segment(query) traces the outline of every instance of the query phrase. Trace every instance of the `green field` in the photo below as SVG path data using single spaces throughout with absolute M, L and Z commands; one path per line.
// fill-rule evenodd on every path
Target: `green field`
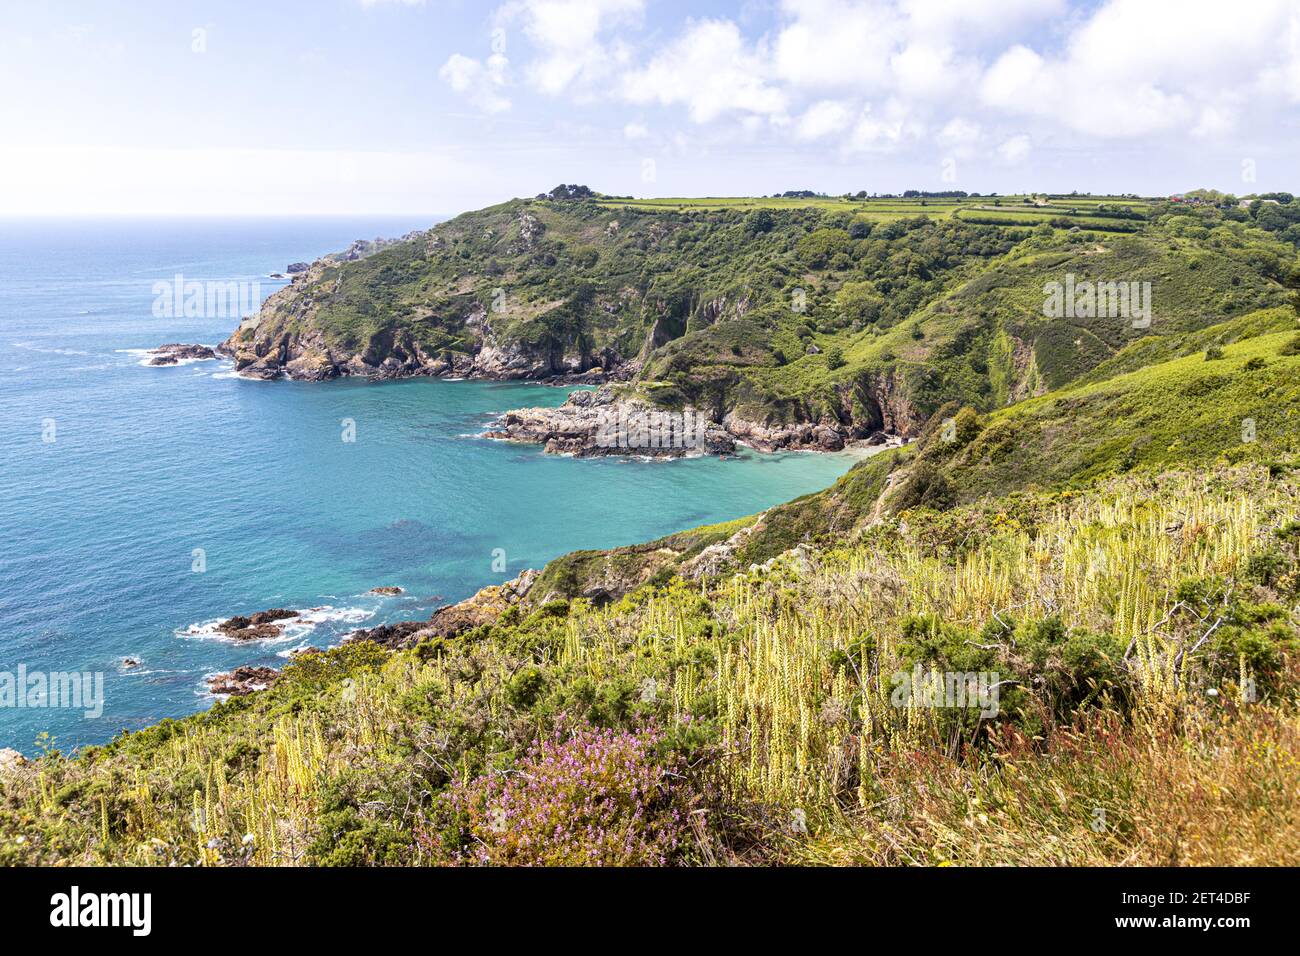
M 609 208 L 677 212 L 768 209 L 773 210 L 808 209 L 852 214 L 869 222 L 885 222 L 921 216 L 937 219 L 957 218 L 986 225 L 1033 225 L 1067 217 L 1081 228 L 1102 231 L 1131 231 L 1138 220 L 1115 217 L 1097 207 L 1120 207 L 1145 216 L 1150 200 L 1116 196 L 1013 196 L 953 198 L 878 198 L 854 199 L 838 196 L 794 197 L 728 197 L 600 198 L 596 203 Z

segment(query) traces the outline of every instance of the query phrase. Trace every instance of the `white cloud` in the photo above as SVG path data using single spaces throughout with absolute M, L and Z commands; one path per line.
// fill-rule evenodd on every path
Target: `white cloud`
M 979 77 L 976 63 L 955 57 L 951 48 L 914 42 L 890 58 L 895 88 L 899 95 L 912 99 L 933 100 L 952 97 Z
M 1223 134 L 1233 127 L 1224 102 L 1244 102 L 1248 92 L 1267 88 L 1269 78 L 1282 75 L 1288 62 L 1295 63 L 1296 52 L 1287 50 L 1288 27 L 1296 21 L 1297 0 L 1254 0 L 1227 8 L 1218 0 L 1107 0 L 1071 34 L 1060 55 L 1044 56 L 1020 44 L 1005 52 L 986 73 L 979 92 L 986 106 L 1013 114 L 1038 116 L 1080 133 L 1099 138 L 1136 137 L 1169 131 L 1198 131 L 1199 135 Z
M 934 139 L 939 145 L 952 151 L 956 155 L 964 157 L 971 154 L 975 145 L 980 141 L 981 129 L 978 124 L 961 117 L 955 117 L 943 126 Z
M 745 43 L 736 24 L 726 20 L 692 21 L 681 36 L 660 52 L 642 69 L 624 74 L 620 93 L 629 101 L 642 104 L 684 105 L 695 122 L 704 123 L 730 113 L 776 116 L 787 112 L 788 96 L 778 87 L 767 81 L 763 56 Z
M 813 104 L 797 121 L 795 129 L 796 136 L 802 140 L 814 140 L 845 130 L 852 121 L 853 114 L 849 108 L 842 103 L 831 100 L 824 100 Z
M 624 138 L 630 141 L 641 140 L 649 137 L 649 130 L 644 124 L 637 122 L 630 122 L 624 125 L 623 133 Z
M 627 45 L 618 39 L 608 39 L 603 35 L 615 26 L 637 23 L 644 12 L 645 0 L 513 0 L 498 11 L 497 20 L 504 25 L 519 23 L 538 56 L 527 67 L 528 78 L 543 94 L 556 95 L 579 88 L 581 92 L 628 62 L 629 53 Z
M 452 55 L 439 70 L 439 75 L 453 90 L 464 95 L 474 104 L 485 111 L 494 113 L 509 110 L 511 105 L 509 100 L 498 91 L 505 85 L 508 60 L 502 54 L 493 54 L 484 62 L 457 53 Z
M 494 16 L 500 28 L 520 27 L 528 50 L 513 71 L 542 93 L 587 102 L 603 99 L 683 110 L 697 125 L 724 121 L 748 137 L 770 136 L 836 144 L 849 151 L 893 150 L 926 138 L 955 155 L 1022 161 L 1022 137 L 1063 129 L 1086 141 L 1160 136 L 1220 141 L 1239 128 L 1252 128 L 1242 117 L 1279 103 L 1300 103 L 1300 0 L 1249 0 L 1225 16 L 1221 0 L 933 0 L 779 0 L 775 25 L 763 34 L 749 28 L 750 19 L 688 18 L 678 31 L 657 21 L 645 39 L 632 30 L 646 19 L 645 0 L 509 0 Z M 500 66 L 456 56 L 443 67 L 444 79 L 486 109 L 507 109 L 504 55 Z M 640 120 L 624 126 L 625 139 L 642 139 Z
M 1018 134 L 1002 142 L 997 148 L 998 155 L 1006 162 L 1013 165 L 1021 163 L 1029 156 L 1032 150 L 1032 142 L 1029 136 L 1025 134 Z
M 893 150 L 905 142 L 919 140 L 925 134 L 923 125 L 908 116 L 903 105 L 897 101 L 891 101 L 878 116 L 869 105 L 853 128 L 844 148 L 850 152 L 879 152 Z
M 888 82 L 890 55 L 902 34 L 903 22 L 892 3 L 846 0 L 783 0 L 782 9 L 791 21 L 780 30 L 774 45 L 774 67 L 777 77 L 795 87 L 811 89 L 854 89 L 860 92 L 870 92 L 884 88 Z

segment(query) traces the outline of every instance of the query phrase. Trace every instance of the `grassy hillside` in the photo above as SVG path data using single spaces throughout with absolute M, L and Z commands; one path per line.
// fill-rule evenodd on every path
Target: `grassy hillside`
M 511 378 L 592 372 L 627 380 L 624 390 L 670 408 L 688 404 L 759 425 L 828 424 L 850 439 L 881 430 L 911 435 L 942 405 L 952 400 L 986 411 L 1075 381 L 1140 339 L 1179 336 L 1284 302 L 1295 273 L 1296 248 L 1240 211 L 1195 210 L 1119 197 L 1001 197 L 906 199 L 812 198 L 639 200 L 595 198 L 517 200 L 462 216 L 355 261 L 325 260 L 273 299 L 229 343 L 244 368 L 318 378 L 338 374 L 448 374 Z M 1149 328 L 1136 329 L 1127 316 L 1053 317 L 1044 313 L 1044 285 L 1069 276 L 1085 281 L 1149 284 L 1153 315 Z
M 1024 496 L 996 515 L 964 509 L 885 523 L 854 547 L 796 553 L 766 568 L 696 586 L 669 584 L 597 609 L 585 602 L 550 605 L 392 655 L 364 642 L 293 662 L 275 688 L 119 740 L 73 760 L 57 754 L 4 776 L 0 854 L 6 862 L 185 863 L 874 862 L 879 863 L 1293 863 L 1300 858 L 1300 834 L 1291 799 L 1300 785 L 1300 721 L 1293 701 L 1300 489 L 1293 476 L 1240 467 L 1150 479 L 1124 478 L 1086 494 Z M 898 676 L 918 668 L 998 675 L 997 707 L 936 709 L 897 698 Z
M 854 537 L 882 517 L 918 507 L 942 509 L 1025 490 L 1084 489 L 1097 480 L 1133 472 L 1153 474 L 1189 465 L 1210 468 L 1248 461 L 1281 469 L 1300 460 L 1300 357 L 1296 313 L 1289 307 L 1261 311 L 1184 336 L 1143 338 L 1113 360 L 1112 368 L 1133 364 L 1135 354 L 1158 358 L 1200 347 L 1199 351 L 1130 372 L 1084 382 L 981 415 L 954 402 L 938 410 L 912 444 L 862 461 L 828 490 L 802 497 L 753 518 L 607 552 L 581 552 L 557 559 L 543 573 L 544 588 L 562 596 L 597 595 L 619 580 L 635 585 L 666 576 L 697 558 L 705 548 L 735 538 L 715 563 L 727 567 L 762 563 L 798 545 L 828 546 Z M 952 440 L 943 439 L 943 420 L 953 420 Z M 1205 348 L 1217 348 L 1222 357 L 1206 359 Z

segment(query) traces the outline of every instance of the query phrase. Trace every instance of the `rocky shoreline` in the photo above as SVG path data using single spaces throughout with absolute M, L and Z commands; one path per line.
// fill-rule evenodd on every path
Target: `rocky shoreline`
M 546 453 L 589 457 L 620 455 L 675 458 L 706 454 L 725 455 L 734 453 L 736 443 L 723 427 L 692 408 L 676 411 L 656 408 L 644 402 L 616 400 L 612 389 L 605 387 L 594 391 L 573 391 L 563 405 L 551 408 L 526 408 L 506 412 L 482 437 L 544 446 Z
M 280 608 L 257 612 L 249 616 L 236 615 L 218 624 L 215 629 L 222 635 L 238 642 L 279 638 L 283 633 L 283 625 L 278 622 L 299 618 L 301 612 Z
M 661 409 L 642 401 L 618 399 L 608 386 L 592 391 L 574 391 L 562 406 L 550 408 L 525 408 L 506 412 L 481 437 L 541 445 L 547 453 L 587 457 L 621 455 L 663 458 L 734 454 L 739 444 L 765 452 L 786 450 L 841 451 L 854 444 L 874 447 L 902 444 L 902 438 L 879 429 L 863 433 L 838 423 L 807 423 L 767 425 L 747 420 L 733 412 L 716 422 L 690 406 L 682 410 Z
M 511 607 L 525 604 L 540 572 L 529 569 L 504 584 L 482 588 L 468 599 L 441 607 L 426 620 L 402 621 L 354 631 L 344 638 L 344 643 L 368 641 L 390 649 L 409 648 L 427 639 L 455 637 L 478 626 L 494 623 Z M 281 670 L 267 666 L 241 665 L 228 672 L 217 673 L 206 678 L 209 692 L 215 696 L 228 697 L 242 696 L 269 688 L 280 678 Z M 299 612 L 271 609 L 246 616 L 237 615 L 217 625 L 217 631 L 240 641 L 280 636 L 280 621 L 299 617 Z M 295 657 L 321 653 L 315 647 L 296 652 Z M 400 588 L 373 588 L 371 593 L 402 592 Z
M 370 366 L 355 355 L 341 364 L 312 349 L 286 360 L 287 342 L 277 354 L 264 356 L 232 347 L 234 336 L 214 348 L 198 345 L 171 344 L 158 347 L 151 365 L 174 365 L 179 361 L 223 357 L 234 359 L 237 375 L 253 379 L 272 380 L 284 377 L 300 381 L 322 381 L 355 375 L 377 381 L 415 377 L 492 380 L 527 380 L 558 387 L 585 385 L 600 386 L 594 391 L 574 391 L 562 406 L 521 408 L 504 412 L 481 437 L 543 446 L 546 453 L 586 457 L 617 455 L 656 458 L 675 458 L 734 454 L 740 444 L 765 453 L 786 450 L 840 451 L 854 444 L 877 446 L 902 443 L 899 435 L 886 429 L 869 430 L 830 421 L 770 424 L 749 420 L 732 410 L 720 422 L 689 406 L 681 410 L 660 408 L 638 398 L 617 398 L 609 384 L 627 380 L 637 372 L 637 363 L 544 375 L 537 368 L 511 369 L 497 361 L 480 362 L 480 355 L 432 359 L 412 344 L 396 347 L 380 366 Z
M 485 348 L 472 355 L 458 352 L 430 355 L 408 338 L 397 341 L 382 360 L 372 365 L 363 355 L 338 356 L 322 344 L 292 347 L 286 341 L 264 354 L 234 342 L 233 337 L 215 348 L 216 354 L 233 360 L 236 373 L 244 377 L 269 381 L 284 378 L 295 381 L 321 382 L 349 376 L 381 381 L 419 377 L 500 381 L 533 381 L 543 384 L 598 384 L 629 379 L 636 369 L 625 364 L 586 366 L 580 361 L 570 362 L 558 369 L 491 348 Z

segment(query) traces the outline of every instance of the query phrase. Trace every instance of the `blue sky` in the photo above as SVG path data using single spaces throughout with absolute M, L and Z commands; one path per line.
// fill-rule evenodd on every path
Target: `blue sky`
M 360 0 L 61 2 L 7 3 L 0 28 L 0 214 L 156 213 L 451 213 L 573 181 L 616 195 L 737 195 L 806 188 L 830 192 L 926 189 L 1174 192 L 1205 185 L 1239 193 L 1300 187 L 1300 0 L 979 0 L 755 0 L 720 4 L 633 0 Z

